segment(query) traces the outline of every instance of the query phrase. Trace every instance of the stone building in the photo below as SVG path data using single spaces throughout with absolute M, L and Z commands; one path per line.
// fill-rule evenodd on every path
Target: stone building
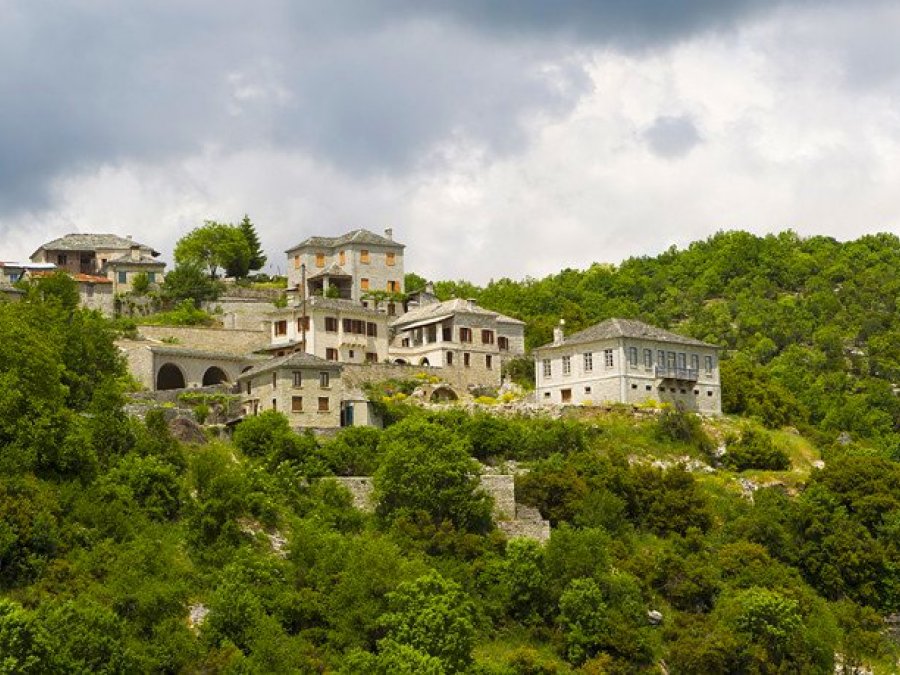
M 383 237 L 364 229 L 358 229 L 337 237 L 312 236 L 286 251 L 288 259 L 288 289 L 297 289 L 301 285 L 302 269 L 305 264 L 307 286 L 305 295 L 312 296 L 316 295 L 333 296 L 346 300 L 363 301 L 366 295 L 373 292 L 404 293 L 404 270 L 403 257 L 404 245 L 394 241 L 391 229 L 386 229 Z
M 286 415 L 293 429 L 328 429 L 341 427 L 342 394 L 341 367 L 339 363 L 325 360 L 310 354 L 297 352 L 281 357 L 273 358 L 242 373 L 237 379 L 242 398 L 242 405 L 245 415 L 256 415 L 265 410 L 276 410 Z
M 12 262 L 0 262 L 0 281 L 10 285 L 14 284 L 34 272 L 51 272 L 56 269 L 56 265 L 52 263 Z
M 634 320 L 610 319 L 569 336 L 564 336 L 562 325 L 554 330 L 554 341 L 534 350 L 536 377 L 536 395 L 539 402 L 559 404 L 600 404 L 614 402 L 636 404 L 652 401 L 681 405 L 687 410 L 712 414 L 721 414 L 721 393 L 718 358 L 718 347 Z
M 113 282 L 105 276 L 79 273 L 72 273 L 67 270 L 61 270 L 68 273 L 71 278 L 75 281 L 79 296 L 79 305 L 85 308 L 98 311 L 106 316 L 113 316 L 115 312 L 115 299 Z M 37 278 L 56 274 L 58 271 L 25 271 L 25 278 Z
M 392 336 L 389 351 L 391 362 L 416 365 L 479 371 L 495 374 L 496 383 L 499 384 L 501 367 L 504 360 L 524 353 L 524 322 L 478 306 L 473 300 L 454 299 L 443 302 L 429 302 L 423 305 L 410 307 L 409 311 L 391 322 Z
M 145 274 L 150 285 L 159 285 L 164 278 L 165 263 L 156 259 L 151 255 L 145 254 L 136 246 L 130 249 L 128 253 L 107 260 L 100 272 L 108 277 L 113 283 L 113 293 L 119 294 L 132 291 L 134 278 L 141 274 Z
M 271 344 L 266 350 L 272 353 L 285 354 L 291 351 L 304 351 L 327 360 L 345 363 L 378 363 L 388 360 L 388 317 L 386 313 L 365 307 L 359 302 L 312 296 L 304 304 L 275 310 L 268 315 L 271 321 Z

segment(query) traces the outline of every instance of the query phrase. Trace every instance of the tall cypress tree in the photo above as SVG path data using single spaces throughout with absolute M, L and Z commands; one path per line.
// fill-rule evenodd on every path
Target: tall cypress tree
M 251 254 L 249 268 L 250 270 L 255 271 L 260 269 L 265 265 L 267 258 L 262 250 L 259 239 L 254 226 L 246 213 L 239 226 L 245 238 L 250 249 Z

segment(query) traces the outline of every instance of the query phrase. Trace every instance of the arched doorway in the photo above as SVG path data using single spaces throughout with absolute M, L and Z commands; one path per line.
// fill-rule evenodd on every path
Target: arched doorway
M 432 393 L 429 400 L 433 403 L 440 403 L 457 401 L 459 398 L 456 392 L 449 386 L 438 386 Z
M 186 385 L 184 375 L 179 367 L 171 363 L 165 363 L 160 368 L 157 374 L 156 385 L 156 390 L 168 390 L 185 388 Z
M 430 366 L 430 363 L 427 357 L 424 357 L 420 360 L 419 365 L 422 366 L 426 366 L 424 367 Z
M 205 372 L 203 376 L 202 383 L 203 386 L 208 386 L 223 383 L 227 383 L 229 379 L 228 375 L 220 368 L 216 366 L 210 366 Z
M 407 365 L 407 361 L 403 359 L 399 358 L 397 359 L 395 359 L 394 363 L 398 365 Z

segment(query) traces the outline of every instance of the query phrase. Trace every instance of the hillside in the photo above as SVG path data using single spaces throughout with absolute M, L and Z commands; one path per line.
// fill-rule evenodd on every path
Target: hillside
M 672 297 L 689 298 L 689 260 L 716 260 L 738 247 L 792 251 L 829 249 L 831 267 L 866 258 L 828 289 L 846 310 L 817 313 L 815 320 L 773 319 L 774 305 L 814 307 L 810 268 L 799 290 L 757 294 L 760 309 L 745 317 L 773 260 L 736 253 L 732 277 L 703 285 L 690 312 L 671 316 L 631 313 L 728 346 L 726 387 L 737 387 L 732 415 L 712 421 L 674 411 L 568 409 L 562 416 L 503 416 L 494 404 L 475 409 L 412 405 L 398 397 L 383 402 L 388 429 L 350 428 L 327 440 L 293 434 L 280 414 L 269 412 L 240 423 L 232 439 L 187 446 L 172 439 L 163 407 L 138 420 L 123 413 L 124 394 L 131 385 L 115 349 L 113 324 L 83 309 L 59 279 L 39 284 L 21 304 L 0 304 L 0 661 L 0 673 L 468 673 L 483 675 L 542 673 L 658 673 L 717 673 L 834 672 L 836 654 L 847 669 L 865 663 L 879 673 L 897 672 L 900 649 L 887 635 L 885 619 L 900 612 L 900 478 L 890 377 L 878 345 L 891 343 L 897 320 L 885 310 L 896 273 L 897 239 L 879 236 L 847 244 L 785 236 L 761 240 L 733 232 L 660 257 L 520 284 L 501 282 L 476 291 L 484 304 L 524 318 L 538 331 L 553 324 L 566 301 L 589 315 L 566 317 L 572 330 L 610 313 L 626 315 L 619 286 L 633 265 L 672 281 Z M 489 501 L 476 490 L 479 462 L 516 473 L 516 499 L 539 510 L 554 526 L 548 543 L 504 539 L 491 522 Z M 379 501 L 375 513 L 359 512 L 331 475 L 372 475 Z M 720 313 L 733 332 L 714 339 L 703 312 Z M 547 304 L 501 305 L 544 285 Z M 600 275 L 619 282 L 591 291 L 592 306 L 583 280 Z M 820 389 L 824 403 L 795 387 L 801 377 Z M 763 332 L 741 326 L 763 320 L 773 347 L 763 350 Z M 790 366 L 799 352 L 810 357 L 809 371 Z M 794 330 L 791 342 L 768 330 Z M 665 300 L 658 311 L 686 304 Z

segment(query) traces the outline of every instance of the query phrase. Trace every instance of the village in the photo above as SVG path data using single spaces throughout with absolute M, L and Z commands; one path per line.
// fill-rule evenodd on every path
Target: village
M 489 391 L 495 396 L 514 387 L 503 375 L 508 360 L 525 357 L 525 323 L 480 306 L 471 298 L 438 299 L 430 282 L 417 289 L 404 288 L 404 244 L 395 240 L 390 227 L 381 234 L 358 228 L 337 237 L 311 236 L 285 252 L 288 272 L 283 302 L 274 294 L 254 294 L 233 286 L 206 307 L 221 316 L 221 326 L 209 327 L 140 324 L 134 337 L 117 341 L 135 380 L 162 400 L 175 401 L 182 392 L 229 391 L 241 399 L 228 423 L 271 409 L 286 414 L 293 429 L 325 433 L 345 426 L 382 425 L 366 386 L 385 380 L 421 379 L 418 396 L 431 403 L 470 400 Z M 536 389 L 526 395 L 528 403 L 537 407 L 668 404 L 701 414 L 721 414 L 718 347 L 633 320 L 612 318 L 567 336 L 563 321 L 554 329 L 552 342 L 533 350 Z M 1 263 L 0 293 L 14 300 L 23 293 L 14 283 L 63 271 L 77 283 L 81 305 L 112 317 L 139 274 L 155 286 L 164 280 L 166 272 L 158 250 L 130 238 L 109 234 L 69 234 L 40 246 L 27 262 Z

